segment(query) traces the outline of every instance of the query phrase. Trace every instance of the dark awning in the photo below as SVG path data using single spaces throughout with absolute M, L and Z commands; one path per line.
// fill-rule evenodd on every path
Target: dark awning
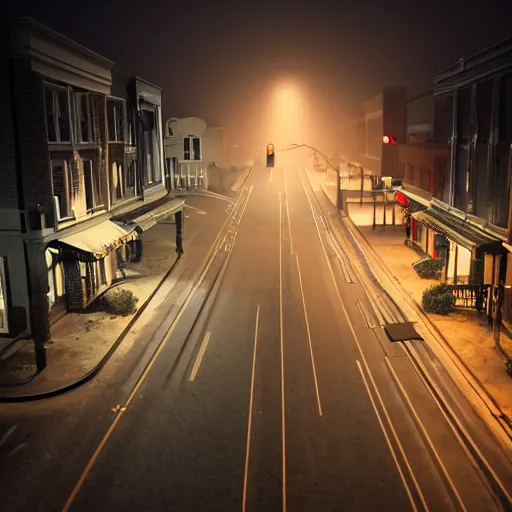
M 72 255 L 76 259 L 82 261 L 92 261 L 100 259 L 104 257 L 109 253 L 126 243 L 137 238 L 138 234 L 135 230 L 135 226 L 129 226 L 123 227 L 109 220 L 106 220 L 96 225 L 60 238 L 52 242 L 52 245 L 59 245 L 67 253 Z
M 142 231 L 144 231 L 152 227 L 165 218 L 179 211 L 183 210 L 183 207 L 185 200 L 181 198 L 174 198 L 146 213 L 134 218 L 129 221 L 129 225 L 134 225 Z
M 487 252 L 503 252 L 502 240 L 496 238 L 473 225 L 468 222 L 453 215 L 449 212 L 445 212 L 437 208 L 429 208 L 429 209 L 411 214 L 418 223 L 425 225 L 437 232 L 443 234 L 451 241 L 471 251 L 475 249 L 485 250 Z

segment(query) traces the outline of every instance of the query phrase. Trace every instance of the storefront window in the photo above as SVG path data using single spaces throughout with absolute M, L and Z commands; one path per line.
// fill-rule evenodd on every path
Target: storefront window
M 8 333 L 8 322 L 7 299 L 6 269 L 4 258 L 0 256 L 0 333 Z

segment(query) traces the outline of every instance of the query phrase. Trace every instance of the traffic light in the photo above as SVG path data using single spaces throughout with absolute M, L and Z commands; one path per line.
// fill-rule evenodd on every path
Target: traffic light
M 395 138 L 392 134 L 385 134 L 384 136 L 383 134 L 382 140 L 384 144 L 397 144 L 397 142 Z
M 267 144 L 266 153 L 266 167 L 269 168 L 274 168 L 275 156 L 274 144 Z

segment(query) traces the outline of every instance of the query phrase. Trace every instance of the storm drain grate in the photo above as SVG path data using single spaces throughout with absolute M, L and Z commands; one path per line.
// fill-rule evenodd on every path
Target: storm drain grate
M 401 323 L 389 323 L 384 326 L 385 331 L 391 342 L 398 342 L 403 341 L 416 340 L 423 341 L 423 339 L 418 333 L 415 329 L 413 323 L 409 322 L 405 322 Z

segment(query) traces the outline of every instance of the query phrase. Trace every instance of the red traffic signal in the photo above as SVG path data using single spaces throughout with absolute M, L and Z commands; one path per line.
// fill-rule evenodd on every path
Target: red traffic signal
M 272 168 L 274 167 L 275 153 L 274 145 L 272 144 L 267 144 L 266 151 L 266 167 L 268 168 Z
M 397 142 L 395 138 L 392 134 L 385 134 L 384 136 L 383 134 L 382 140 L 384 144 L 396 144 Z

